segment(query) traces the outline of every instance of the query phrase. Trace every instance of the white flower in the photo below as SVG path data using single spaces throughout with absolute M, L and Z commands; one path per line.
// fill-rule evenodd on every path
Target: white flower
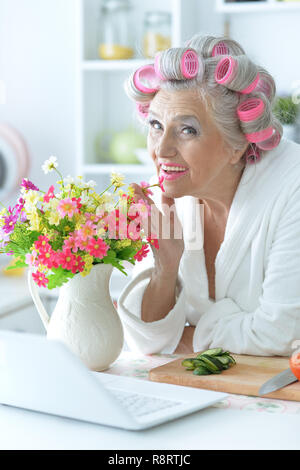
M 57 158 L 58 157 L 52 156 L 47 160 L 46 160 L 42 166 L 42 168 L 45 174 L 52 171 L 52 170 L 57 168 L 58 167 Z
M 85 189 L 92 189 L 97 186 L 97 183 L 93 180 L 88 181 L 90 182 L 85 182 L 84 185 Z
M 72 176 L 68 175 L 65 179 L 64 177 L 64 181 L 63 179 L 65 185 L 72 184 L 74 184 L 74 178 Z
M 89 197 L 86 191 L 85 191 L 81 194 L 80 199 L 81 197 L 81 203 L 84 205 L 91 205 L 93 201 L 92 198 Z

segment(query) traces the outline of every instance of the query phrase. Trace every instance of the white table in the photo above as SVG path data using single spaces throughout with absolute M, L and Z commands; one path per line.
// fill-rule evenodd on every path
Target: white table
M 121 450 L 142 449 L 164 450 L 201 449 L 213 450 L 218 449 L 300 449 L 299 427 L 300 423 L 300 403 L 263 398 L 247 397 L 231 394 L 224 400 L 213 406 L 184 417 L 144 431 L 129 431 L 28 411 L 0 405 L 0 449 L 72 449 L 100 449 L 104 450 L 117 449 Z M 124 350 L 121 355 L 106 372 L 115 375 L 122 375 L 138 377 L 142 380 L 148 380 L 148 370 L 174 359 L 178 355 L 151 355 L 145 356 Z
M 262 413 L 250 411 L 228 410 L 211 407 L 193 414 L 159 426 L 143 431 L 128 431 L 32 412 L 0 405 L 0 449 L 14 450 L 19 449 L 55 450 L 112 449 L 126 450 L 135 449 L 174 449 L 178 450 L 187 449 L 226 450 L 251 449 L 300 449 L 299 426 L 299 415 L 286 415 Z

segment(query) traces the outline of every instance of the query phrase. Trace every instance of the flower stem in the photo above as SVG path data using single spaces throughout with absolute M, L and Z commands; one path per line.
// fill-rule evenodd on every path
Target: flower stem
M 113 186 L 115 185 L 112 184 L 108 186 L 99 196 L 100 197 Z

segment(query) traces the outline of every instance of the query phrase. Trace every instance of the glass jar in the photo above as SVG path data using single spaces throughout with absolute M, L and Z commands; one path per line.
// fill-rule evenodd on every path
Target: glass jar
M 103 0 L 101 7 L 101 15 L 98 28 L 98 36 L 99 40 L 98 45 L 98 54 L 101 59 L 110 60 L 116 60 L 129 59 L 133 57 L 134 53 L 131 22 L 130 15 L 132 8 L 128 0 Z
M 171 15 L 169 12 L 159 11 L 150 11 L 145 14 L 144 22 L 143 45 L 143 53 L 146 58 L 154 58 L 155 54 L 160 51 L 167 49 L 171 47 Z

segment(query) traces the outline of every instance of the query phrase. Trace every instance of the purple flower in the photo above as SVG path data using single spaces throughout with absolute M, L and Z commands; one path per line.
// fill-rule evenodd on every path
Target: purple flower
M 18 202 L 20 203 L 18 204 L 12 209 L 15 210 L 15 215 L 19 215 L 21 212 L 24 206 L 25 202 L 25 200 L 21 198 L 19 198 Z
M 21 185 L 21 187 L 23 187 L 27 190 L 32 190 L 39 191 L 39 189 L 30 181 L 26 178 L 23 178 Z
M 11 233 L 14 229 L 14 227 L 18 219 L 18 215 L 14 215 L 12 214 L 9 216 L 4 218 L 5 223 L 3 227 L 4 232 L 8 234 L 9 233 Z
M 20 222 L 23 223 L 27 221 L 27 216 L 25 212 L 23 212 L 21 213 Z

